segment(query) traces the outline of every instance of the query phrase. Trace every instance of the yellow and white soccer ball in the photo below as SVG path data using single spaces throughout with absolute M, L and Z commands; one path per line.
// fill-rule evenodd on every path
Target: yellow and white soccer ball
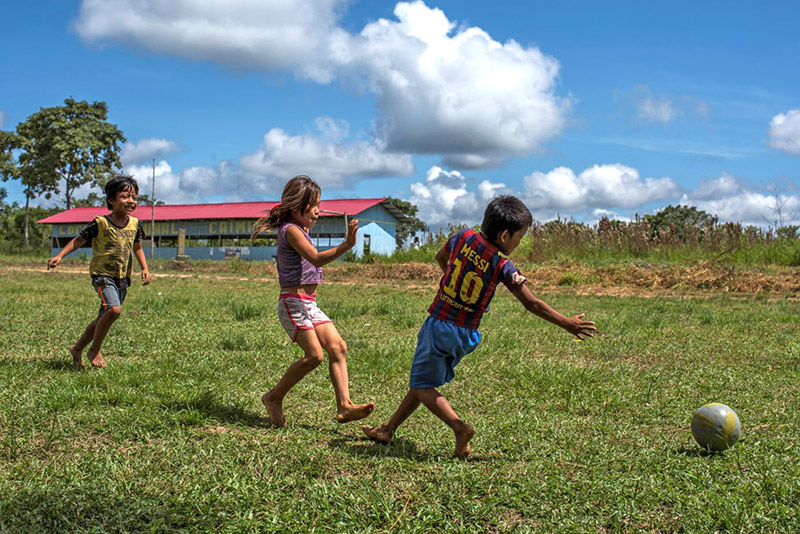
M 697 409 L 692 417 L 691 430 L 695 440 L 704 449 L 712 451 L 722 451 L 732 447 L 740 437 L 741 429 L 741 423 L 736 413 L 729 407 L 720 403 L 709 403 Z

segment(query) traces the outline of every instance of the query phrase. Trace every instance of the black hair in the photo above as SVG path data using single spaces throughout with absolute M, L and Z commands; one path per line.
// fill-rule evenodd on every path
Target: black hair
M 106 195 L 106 203 L 108 210 L 112 209 L 112 205 L 111 201 L 116 198 L 119 193 L 124 190 L 133 190 L 138 196 L 139 187 L 137 182 L 132 175 L 120 173 L 107 182 L 104 188 Z
M 514 233 L 523 228 L 529 228 L 532 223 L 532 216 L 530 212 L 523 202 L 514 196 L 508 195 L 500 195 L 492 200 L 485 209 L 483 221 L 481 225 L 481 232 L 491 243 L 495 243 L 499 235 L 505 230 Z

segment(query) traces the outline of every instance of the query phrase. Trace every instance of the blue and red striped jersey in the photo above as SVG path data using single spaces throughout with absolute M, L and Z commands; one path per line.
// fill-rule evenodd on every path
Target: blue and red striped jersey
M 489 304 L 494 295 L 497 284 L 501 282 L 511 290 L 526 281 L 509 259 L 500 255 L 497 247 L 490 243 L 477 232 L 471 229 L 464 229 L 450 237 L 445 246 L 450 256 L 436 296 L 428 311 L 433 317 L 469 328 L 477 329 L 483 314 L 489 310 Z

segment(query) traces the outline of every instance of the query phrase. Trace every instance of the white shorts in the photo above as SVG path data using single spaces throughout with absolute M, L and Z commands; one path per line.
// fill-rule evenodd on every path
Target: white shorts
M 295 343 L 299 330 L 312 330 L 319 325 L 332 322 L 328 317 L 316 304 L 316 295 L 310 295 L 290 293 L 281 293 L 279 296 L 278 307 L 278 317 L 282 326 L 293 342 Z

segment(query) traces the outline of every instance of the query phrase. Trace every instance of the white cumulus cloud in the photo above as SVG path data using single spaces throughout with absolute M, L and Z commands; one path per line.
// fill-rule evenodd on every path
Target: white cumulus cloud
M 411 193 L 410 202 L 414 203 L 419 209 L 419 217 L 434 229 L 450 223 L 463 223 L 474 224 L 481 221 L 486 204 L 494 197 L 500 194 L 508 194 L 512 193 L 503 183 L 495 183 L 485 180 L 479 184 L 477 193 L 468 190 L 467 179 L 458 171 L 447 171 L 435 165 L 427 171 L 426 181 L 412 183 L 410 187 Z
M 326 84 L 338 78 L 374 92 L 377 104 L 375 139 L 392 152 L 440 154 L 447 165 L 465 169 L 484 168 L 501 165 L 507 157 L 528 154 L 563 131 L 571 99 L 556 94 L 560 62 L 532 46 L 524 46 L 511 40 L 501 44 L 479 27 L 457 27 L 440 9 L 430 8 L 420 0 L 397 3 L 393 20 L 383 19 L 367 24 L 359 34 L 352 34 L 337 25 L 348 0 L 298 0 L 219 2 L 211 0 L 183 0 L 175 3 L 156 0 L 83 0 L 75 28 L 86 42 L 118 41 L 162 54 L 204 60 L 239 69 L 285 71 Z
M 261 177 L 279 177 L 284 180 L 301 173 L 309 175 L 317 181 L 323 189 L 352 186 L 358 179 L 390 176 L 406 176 L 413 172 L 413 164 L 409 155 L 384 152 L 383 148 L 375 143 L 364 141 L 356 141 L 350 144 L 338 142 L 329 142 L 316 137 L 304 135 L 292 136 L 279 128 L 274 128 L 265 134 L 263 143 L 255 152 L 242 156 L 240 163 L 241 170 L 252 175 L 252 180 L 257 180 Z
M 633 220 L 629 217 L 623 216 L 611 210 L 601 209 L 598 208 L 592 211 L 594 219 L 593 221 L 585 221 L 589 224 L 596 224 L 601 218 L 605 217 L 606 219 L 619 221 L 624 222 L 630 222 Z
M 161 138 L 150 138 L 143 139 L 135 143 L 126 143 L 123 145 L 120 157 L 124 166 L 133 165 L 155 158 L 166 156 L 180 151 L 180 147 L 176 142 Z
M 167 161 L 157 161 L 155 168 L 156 200 L 165 202 L 169 204 L 185 204 L 206 203 L 208 197 L 219 193 L 222 179 L 225 175 L 225 164 L 217 168 L 193 167 L 187 167 L 175 173 Z M 153 169 L 152 165 L 142 164 L 144 165 L 132 165 L 125 169 L 137 180 L 141 193 L 150 196 L 152 191 Z
M 202 203 L 221 201 L 252 201 L 278 198 L 287 180 L 298 174 L 308 174 L 318 182 L 324 190 L 351 187 L 361 180 L 394 176 L 408 176 L 414 171 L 410 155 L 386 152 L 378 143 L 360 140 L 348 141 L 349 126 L 347 122 L 324 117 L 316 120 L 319 136 L 307 135 L 292 136 L 279 128 L 274 128 L 265 134 L 262 144 L 254 151 L 244 154 L 237 160 L 225 160 L 212 167 L 192 166 L 175 171 L 164 157 L 155 166 L 156 188 L 156 199 L 172 204 Z M 122 156 L 126 171 L 137 179 L 142 193 L 151 195 L 153 167 L 149 160 L 156 155 L 166 155 L 180 149 L 176 143 L 162 139 L 145 139 L 137 143 L 125 145 Z
M 785 113 L 781 113 L 777 115 L 771 120 L 768 134 L 769 136 L 769 146 L 787 153 L 800 156 L 800 109 L 794 109 Z
M 523 195 L 532 210 L 538 213 L 581 213 L 593 209 L 633 208 L 650 202 L 674 198 L 681 192 L 678 186 L 670 177 L 642 179 L 636 169 L 618 163 L 612 164 L 595 165 L 576 175 L 571 168 L 560 167 L 546 173 L 536 171 L 523 179 Z
M 724 222 L 741 222 L 742 224 L 760 226 L 780 224 L 792 224 L 800 214 L 800 197 L 782 192 L 778 188 L 771 192 L 767 190 L 759 191 L 747 186 L 729 174 L 724 173 L 719 178 L 703 182 L 693 191 L 685 193 L 680 200 L 680 204 L 693 206 L 717 217 Z
M 554 93 L 559 71 L 559 62 L 534 47 L 524 47 L 513 41 L 499 43 L 479 27 L 456 28 L 441 10 L 430 8 L 418 0 L 410 3 L 398 2 L 394 11 L 397 21 L 381 20 L 368 24 L 359 36 L 352 38 L 347 57 L 341 58 L 342 64 L 358 70 L 378 99 L 378 134 L 391 149 L 415 153 L 438 153 L 450 158 L 448 163 L 470 168 L 493 166 L 507 156 L 526 154 L 561 132 L 570 104 L 569 99 L 559 97 Z
M 712 201 L 737 195 L 742 191 L 742 186 L 735 177 L 727 173 L 724 173 L 718 178 L 711 180 L 702 181 L 695 190 L 691 192 L 691 198 L 697 201 Z
M 293 0 L 220 2 L 215 0 L 186 0 L 171 2 L 156 0 L 82 0 L 79 18 L 73 23 L 80 36 L 87 42 L 114 40 L 135 45 L 157 53 L 209 61 L 238 69 L 287 70 L 322 81 L 329 81 L 331 73 L 319 62 L 328 55 L 329 41 L 337 32 L 338 13 L 346 0 Z
M 159 161 L 156 166 L 156 199 L 172 204 L 207 202 L 211 199 L 230 201 L 252 201 L 278 198 L 286 180 L 297 174 L 308 174 L 320 184 L 323 190 L 350 187 L 359 180 L 387 176 L 410 175 L 414 168 L 409 155 L 386 153 L 372 143 L 357 141 L 350 144 L 334 143 L 314 136 L 292 136 L 277 127 L 267 133 L 261 146 L 253 152 L 243 155 L 238 161 L 224 161 L 213 167 L 192 166 L 175 172 L 166 160 Z M 128 165 L 125 170 L 134 175 L 140 185 L 140 189 L 149 195 L 153 171 L 151 164 Z M 346 129 L 346 123 L 322 121 L 324 135 L 332 135 L 330 128 L 335 124 L 337 137 Z
M 629 215 L 622 215 L 617 211 L 640 209 L 644 204 L 661 201 L 665 204 L 679 200 L 681 190 L 671 178 L 641 178 L 637 170 L 621 164 L 605 164 L 593 166 L 576 175 L 572 169 L 560 167 L 546 173 L 534 172 L 524 178 L 522 191 L 516 191 L 501 183 L 485 180 L 475 185 L 458 171 L 447 171 L 437 166 L 430 168 L 424 182 L 411 183 L 410 201 L 419 207 L 420 217 L 434 228 L 456 222 L 474 224 L 480 221 L 486 205 L 491 199 L 500 194 L 512 194 L 525 202 L 537 220 L 544 221 L 560 217 L 593 222 L 604 216 L 619 220 L 630 220 Z

